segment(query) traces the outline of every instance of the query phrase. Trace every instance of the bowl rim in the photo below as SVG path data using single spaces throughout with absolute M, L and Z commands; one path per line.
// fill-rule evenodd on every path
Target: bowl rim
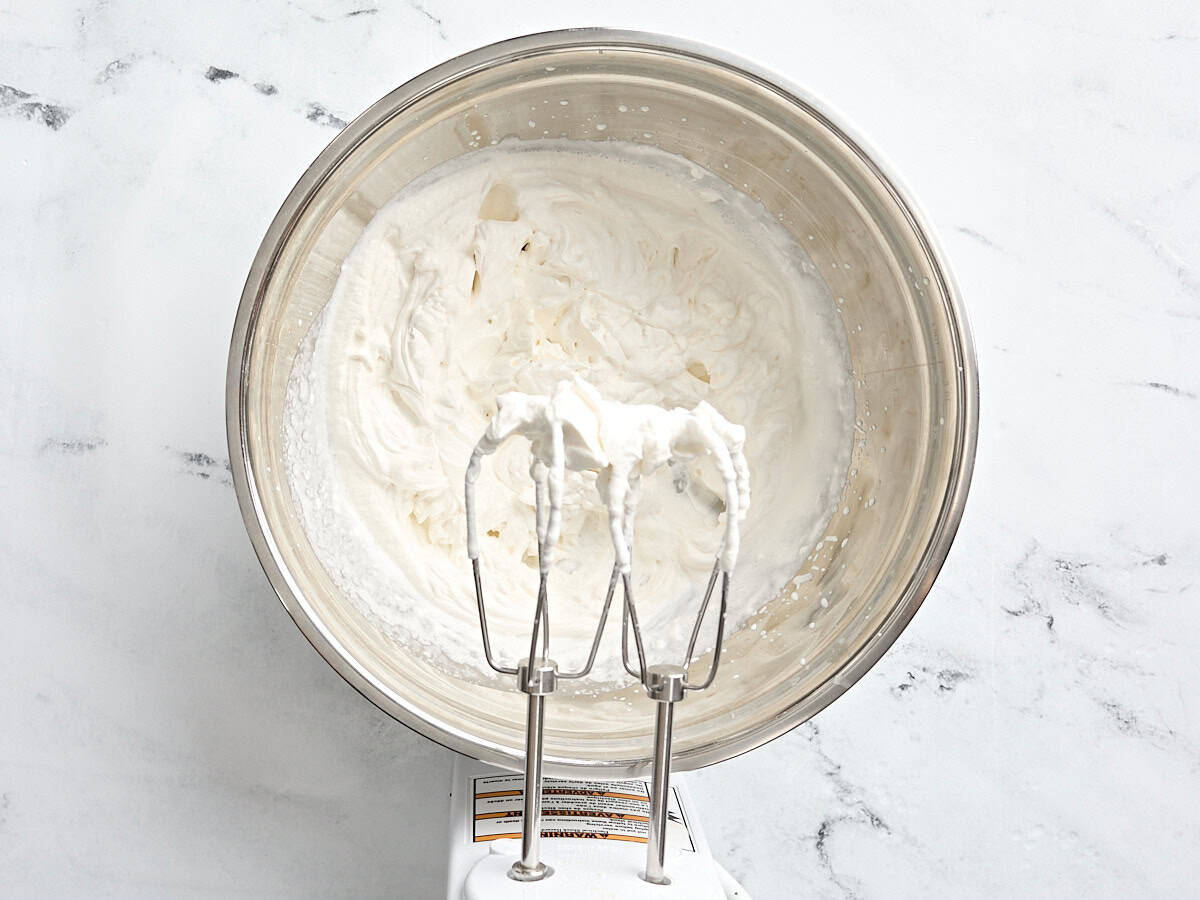
M 731 738 L 712 741 L 675 753 L 673 764 L 679 770 L 694 769 L 735 757 L 781 736 L 816 715 L 844 693 L 878 661 L 916 614 L 944 563 L 961 522 L 972 477 L 978 440 L 979 394 L 977 357 L 960 291 L 929 221 L 886 159 L 841 114 L 800 87 L 757 64 L 721 49 L 686 39 L 640 30 L 590 27 L 532 33 L 488 44 L 440 63 L 396 87 L 352 120 L 322 151 L 298 179 L 269 226 L 252 263 L 240 299 L 231 339 L 225 394 L 227 438 L 234 486 L 240 511 L 256 555 L 279 600 L 307 640 L 346 681 L 373 704 L 419 734 L 453 750 L 505 768 L 521 769 L 521 754 L 418 712 L 362 668 L 320 619 L 311 614 L 269 528 L 249 456 L 247 407 L 250 348 L 262 300 L 283 248 L 309 204 L 335 170 L 376 130 L 430 93 L 469 74 L 514 59 L 558 51 L 597 48 L 639 49 L 690 58 L 742 76 L 808 112 L 855 154 L 891 196 L 929 260 L 946 308 L 962 412 L 956 423 L 950 476 L 932 536 L 899 599 L 876 631 L 821 686 L 794 700 L 773 717 Z M 650 759 L 603 762 L 546 756 L 547 775 L 616 778 L 639 776 L 649 770 Z

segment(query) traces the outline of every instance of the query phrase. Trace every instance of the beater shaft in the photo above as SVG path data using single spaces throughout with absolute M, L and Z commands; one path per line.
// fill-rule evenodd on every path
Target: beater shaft
M 671 763 L 670 749 L 672 738 L 674 703 L 665 702 L 658 704 L 655 731 L 655 762 L 653 774 L 653 786 L 650 829 L 648 837 L 648 850 L 645 881 L 658 884 L 668 884 L 669 880 L 664 870 L 666 831 Z
M 556 665 L 550 660 L 538 659 L 533 661 L 523 660 L 518 667 L 518 686 L 528 697 L 526 728 L 525 781 L 524 785 L 521 858 L 511 866 L 509 876 L 516 880 L 526 882 L 542 880 L 553 874 L 553 869 L 539 860 L 540 847 L 544 721 L 545 697 L 554 691 L 556 679 Z
M 685 671 L 683 667 L 671 665 L 654 665 L 647 670 L 646 688 L 649 698 L 656 702 L 656 717 L 650 817 L 647 848 L 647 864 L 643 877 L 647 882 L 664 885 L 671 883 L 664 869 L 669 800 L 674 704 L 684 698 Z
M 526 871 L 546 868 L 539 860 L 542 768 L 542 752 L 545 697 L 530 694 L 528 698 L 528 711 L 526 739 L 527 743 L 525 774 L 521 866 Z

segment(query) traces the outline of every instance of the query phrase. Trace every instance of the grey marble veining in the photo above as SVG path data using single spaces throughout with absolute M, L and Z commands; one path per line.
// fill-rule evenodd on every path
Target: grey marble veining
M 6 626 L 0 630 L 0 896 L 438 896 L 450 755 L 393 723 L 347 687 L 308 646 L 274 599 L 247 542 L 233 498 L 223 432 L 224 365 L 234 308 L 259 239 L 289 187 L 340 126 L 398 83 L 452 54 L 516 33 L 605 21 L 686 35 L 757 59 L 838 106 L 904 174 L 946 243 L 977 333 L 983 391 L 980 455 L 968 513 L 942 576 L 912 626 L 868 676 L 819 718 L 760 750 L 691 777 L 716 853 L 756 897 L 1188 897 L 1200 877 L 1199 581 L 1196 450 L 1200 443 L 1200 19 L 1194 3 L 853 5 L 635 3 L 484 6 L 271 0 L 186 7 L 117 0 L 70 3 L 0 5 L 0 503 L 0 571 Z

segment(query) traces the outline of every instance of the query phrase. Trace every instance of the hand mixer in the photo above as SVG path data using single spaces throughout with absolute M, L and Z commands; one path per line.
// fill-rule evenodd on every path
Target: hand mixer
M 652 775 L 646 833 L 621 836 L 646 845 L 645 868 L 638 873 L 645 885 L 657 886 L 656 896 L 747 896 L 726 875 L 733 894 L 718 886 L 719 869 L 709 869 L 707 852 L 697 855 L 703 840 L 677 789 L 680 822 L 687 822 L 695 864 L 687 868 L 675 891 L 661 891 L 673 883 L 665 869 L 668 823 L 671 816 L 671 759 L 674 706 L 690 692 L 707 689 L 716 678 L 724 633 L 731 574 L 738 549 L 738 526 L 749 504 L 748 472 L 742 452 L 744 430 L 727 422 L 707 403 L 689 411 L 606 403 L 586 382 L 562 382 L 550 398 L 507 393 L 498 399 L 498 412 L 472 454 L 465 478 L 467 536 L 485 659 L 494 672 L 516 676 L 516 688 L 527 696 L 519 856 L 506 869 L 508 884 L 499 876 L 507 861 L 501 843 L 470 868 L 462 887 L 451 874 L 450 897 L 534 896 L 528 890 L 514 894 L 514 884 L 546 883 L 536 891 L 539 896 L 576 896 L 584 883 L 590 896 L 603 896 L 597 879 L 614 873 L 595 870 L 606 863 L 589 845 L 588 832 L 574 831 L 576 845 L 558 853 L 568 867 L 555 881 L 555 868 L 541 860 L 543 781 L 542 774 L 545 703 L 561 679 L 581 679 L 592 671 L 618 583 L 623 587 L 621 663 L 656 705 Z M 674 465 L 700 452 L 711 454 L 726 484 L 724 537 L 692 626 L 682 664 L 648 663 L 632 582 L 633 530 L 642 477 L 664 464 Z M 499 664 L 492 653 L 480 566 L 475 489 L 483 459 L 514 433 L 524 435 L 531 443 L 539 569 L 539 582 L 527 657 L 512 665 Z M 563 672 L 549 655 L 550 629 L 548 577 L 561 527 L 561 501 L 568 456 L 573 469 L 598 471 L 597 486 L 607 507 L 616 558 L 585 663 L 575 671 Z M 688 677 L 698 639 L 718 581 L 721 593 L 711 660 L 702 680 Z M 480 792 L 472 788 L 470 809 L 458 802 L 458 813 L 475 817 Z M 601 818 L 614 813 L 584 809 L 571 811 L 585 818 Z M 613 892 L 624 895 L 636 887 L 615 878 Z M 619 448 L 615 454 L 604 448 L 601 431 Z

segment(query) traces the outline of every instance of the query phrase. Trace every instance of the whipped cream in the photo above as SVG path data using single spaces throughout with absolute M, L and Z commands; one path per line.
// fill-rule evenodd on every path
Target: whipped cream
M 530 474 L 535 484 L 535 517 L 541 572 L 549 572 L 561 527 L 562 489 L 566 470 L 595 473 L 599 497 L 607 509 L 617 571 L 630 574 L 634 518 L 643 480 L 665 465 L 677 466 L 702 454 L 711 454 L 724 484 L 725 528 L 719 555 L 721 570 L 733 572 L 739 547 L 739 526 L 749 510 L 749 471 L 744 457 L 745 429 L 726 420 L 704 400 L 692 410 L 608 401 L 580 377 L 559 383 L 551 396 L 533 396 L 520 392 L 508 392 L 497 397 L 497 412 L 472 453 L 465 475 L 465 494 L 468 556 L 473 561 L 479 558 L 475 490 L 483 457 L 492 454 L 515 433 L 529 439 L 533 461 Z M 686 468 L 674 480 L 686 479 Z
M 465 537 L 463 480 L 479 435 L 492 427 L 496 398 L 511 392 L 548 397 L 561 382 L 584 378 L 615 403 L 699 409 L 703 402 L 748 429 L 744 458 L 755 474 L 755 505 L 721 521 L 731 496 L 714 454 L 701 453 L 664 471 L 641 476 L 632 572 L 650 662 L 677 661 L 717 552 L 738 554 L 728 535 L 729 519 L 740 519 L 741 550 L 727 621 L 732 629 L 777 596 L 821 536 L 836 507 L 852 446 L 853 394 L 844 331 L 834 303 L 810 259 L 760 205 L 689 161 L 657 149 L 611 142 L 509 142 L 467 154 L 412 183 L 365 225 L 324 310 L 304 341 L 289 382 L 284 437 L 289 483 L 313 550 L 336 588 L 379 630 L 459 677 L 486 679 Z M 497 448 L 478 477 L 477 518 L 493 648 L 502 662 L 525 654 L 539 577 L 535 487 L 529 476 L 529 447 L 512 440 Z M 614 527 L 592 463 L 613 458 L 613 450 L 564 431 L 564 463 L 553 568 L 549 577 L 556 659 L 569 669 L 585 654 L 611 572 Z M 591 682 L 623 682 L 615 627 L 606 637 Z

